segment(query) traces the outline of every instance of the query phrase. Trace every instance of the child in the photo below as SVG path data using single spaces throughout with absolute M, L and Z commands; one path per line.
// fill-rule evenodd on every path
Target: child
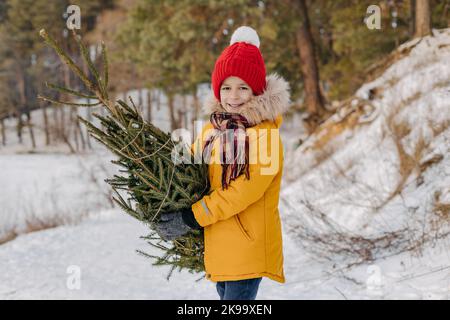
M 205 126 L 193 146 L 194 151 L 200 144 L 206 159 L 222 155 L 221 162 L 209 163 L 209 176 L 211 187 L 211 192 L 193 205 L 191 210 L 162 214 L 157 230 L 161 237 L 168 240 L 173 240 L 183 235 L 190 230 L 204 228 L 204 242 L 205 246 L 204 259 L 207 279 L 217 283 L 216 287 L 221 300 L 255 300 L 262 277 L 266 277 L 284 284 L 283 258 L 281 225 L 278 208 L 283 160 L 283 152 L 279 131 L 282 120 L 281 114 L 289 107 L 289 87 L 286 81 L 276 75 L 266 76 L 264 61 L 259 49 L 259 39 L 256 31 L 249 27 L 242 26 L 233 33 L 230 44 L 217 59 L 212 75 L 212 90 L 214 95 L 207 101 L 207 106 L 211 112 L 210 123 Z M 245 144 L 238 136 L 244 132 Z M 229 137 L 230 132 L 233 138 L 225 141 L 224 136 Z M 270 162 L 266 161 L 269 154 Z

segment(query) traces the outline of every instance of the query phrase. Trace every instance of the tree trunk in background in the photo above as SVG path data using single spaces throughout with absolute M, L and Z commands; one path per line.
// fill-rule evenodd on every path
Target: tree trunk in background
M 158 90 L 157 101 L 157 111 L 160 111 L 161 107 L 161 94 L 162 94 L 161 90 Z
M 415 21 L 416 17 L 415 16 L 416 4 L 416 0 L 410 0 L 410 8 L 409 27 L 409 34 L 410 38 L 413 38 L 415 33 Z
M 177 127 L 176 126 L 177 130 L 179 128 L 185 127 L 183 126 L 184 118 L 184 112 L 180 109 L 178 109 L 177 114 L 178 112 L 178 116 Z
M 147 89 L 147 121 L 150 122 L 152 121 L 152 98 L 151 89 Z
M 52 105 L 51 106 L 53 121 L 53 128 L 52 132 L 53 136 L 53 141 L 54 143 L 58 141 L 59 140 L 61 136 L 59 130 L 58 112 L 58 108 Z
M 48 118 L 47 111 L 47 106 L 45 102 L 39 101 L 38 101 L 43 113 L 44 126 L 45 138 L 45 145 L 48 146 L 50 145 L 50 134 Z
M 21 144 L 23 143 L 22 134 L 22 130 L 23 126 L 22 117 L 21 113 L 18 110 L 16 114 L 17 116 L 17 133 L 20 145 Z
M 36 144 L 35 140 L 34 133 L 32 126 L 33 126 L 31 120 L 31 114 L 28 110 L 26 114 L 27 121 L 27 125 L 29 129 L 29 132 L 32 144 L 32 148 L 34 149 L 36 148 Z
M 324 113 L 324 99 L 321 93 L 319 83 L 319 72 L 316 58 L 313 38 L 311 32 L 307 9 L 305 0 L 297 0 L 298 10 L 300 14 L 301 25 L 297 31 L 297 47 L 299 52 L 301 67 L 301 71 L 304 83 L 305 101 L 307 111 L 311 114 L 320 115 Z
M 76 146 L 76 150 L 78 151 L 80 150 L 79 141 L 80 141 L 81 145 L 81 150 L 86 150 L 86 145 L 80 124 L 77 117 L 78 117 L 78 109 L 74 106 L 72 111 L 71 109 L 72 116 L 71 114 L 71 121 L 73 125 L 73 132 L 75 140 Z M 78 137 L 81 139 L 79 140 L 78 141 Z
M 86 144 L 85 140 L 80 123 L 78 120 L 77 115 L 78 117 L 78 109 L 75 113 L 75 123 L 77 130 L 76 130 L 80 136 L 80 140 L 82 145 L 82 150 L 86 150 Z
M 87 148 L 91 150 L 92 148 L 90 137 L 89 133 L 86 131 L 86 139 Z M 88 121 L 91 122 L 92 122 L 92 117 L 91 108 L 86 108 L 87 118 Z M 86 130 L 85 127 L 83 125 L 83 127 L 79 129 L 81 130 L 85 129 Z M 88 99 L 88 103 L 90 103 L 90 99 Z
M 194 112 L 192 118 L 192 132 L 194 131 L 195 127 L 195 121 L 197 120 L 199 112 L 199 101 L 197 88 L 195 88 L 195 90 L 193 93 L 193 104 Z
M 19 94 L 19 106 L 16 106 L 17 110 L 18 121 L 17 126 L 17 132 L 19 140 L 19 143 L 23 143 L 22 136 L 22 130 L 24 126 L 22 119 L 22 113 L 25 108 L 26 101 L 25 90 L 25 80 L 23 72 L 24 72 L 22 67 L 20 64 L 17 69 L 17 73 L 16 74 L 17 78 L 17 83 Z
M 19 106 L 19 110 L 18 110 L 20 117 L 20 121 L 19 119 L 20 124 L 18 129 L 20 130 L 20 141 L 22 134 L 21 130 L 23 126 L 21 117 L 21 113 L 24 112 L 26 116 L 26 121 L 25 125 L 28 127 L 31 141 L 32 143 L 32 148 L 35 149 L 36 145 L 31 120 L 31 116 L 29 108 L 28 100 L 26 92 L 27 80 L 26 72 L 25 67 L 19 64 L 17 76 L 20 101 Z
M 137 108 L 142 115 L 142 117 L 144 117 L 143 110 L 143 99 L 142 94 L 143 96 L 143 91 L 140 87 L 137 91 L 138 99 L 137 104 Z
M 6 146 L 6 132 L 4 123 L 4 119 L 1 119 L 0 122 L 1 131 L 2 139 L 2 145 L 5 146 Z
M 74 153 L 74 149 L 70 142 L 70 126 L 72 122 L 72 114 L 73 113 L 69 112 L 69 129 L 67 130 L 65 122 L 65 110 L 66 106 L 65 105 L 57 108 L 61 110 L 60 126 L 62 135 L 63 141 L 65 141 L 72 153 Z M 70 73 L 69 69 L 67 65 L 63 65 L 64 80 L 64 84 L 66 88 L 70 88 Z M 67 94 L 65 94 L 65 100 L 70 100 L 70 96 Z
M 80 148 L 77 134 L 77 130 L 74 119 L 75 107 L 72 107 L 71 105 L 69 112 L 69 129 L 68 127 L 69 137 L 71 136 L 70 132 L 73 130 L 75 144 L 75 148 L 77 152 L 81 149 Z
M 66 107 L 62 105 L 56 107 L 59 112 L 59 116 L 58 123 L 60 138 L 63 140 L 61 141 L 67 142 L 68 140 L 65 130 L 66 130 L 65 125 L 65 114 L 64 107 Z
M 86 130 L 86 141 L 87 147 L 88 149 L 92 149 L 91 141 L 90 140 L 90 136 L 85 127 L 86 126 L 82 126 L 81 128 L 79 121 L 77 120 L 78 125 L 80 128 L 80 135 L 82 135 L 83 130 Z M 86 117 L 89 122 L 93 121 L 92 120 L 92 112 L 90 107 L 86 107 L 88 108 L 85 108 L 87 116 Z M 82 60 L 82 64 L 83 70 L 85 74 L 89 74 L 89 71 L 88 66 L 85 60 L 84 59 L 80 59 Z M 91 103 L 91 99 L 87 98 L 87 102 L 88 104 Z M 81 88 L 83 85 L 81 80 L 78 81 L 80 81 L 79 84 Z
M 431 34 L 431 21 L 430 4 L 430 0 L 416 0 L 415 18 L 415 37 L 423 37 Z
M 168 104 L 169 113 L 170 117 L 171 125 L 171 131 L 175 130 L 177 128 L 177 124 L 174 107 L 174 95 L 172 94 L 167 94 Z
M 187 127 L 187 123 L 186 119 L 188 107 L 187 104 L 187 96 L 184 94 L 182 97 L 182 102 L 183 106 L 182 107 L 179 111 L 179 115 L 178 124 L 179 122 L 178 128 L 185 128 Z

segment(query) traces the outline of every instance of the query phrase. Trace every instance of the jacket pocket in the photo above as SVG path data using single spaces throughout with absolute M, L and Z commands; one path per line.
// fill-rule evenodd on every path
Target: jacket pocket
M 245 237 L 248 241 L 253 241 L 253 239 L 250 235 L 245 229 L 240 219 L 238 214 L 234 216 L 236 222 L 241 232 Z

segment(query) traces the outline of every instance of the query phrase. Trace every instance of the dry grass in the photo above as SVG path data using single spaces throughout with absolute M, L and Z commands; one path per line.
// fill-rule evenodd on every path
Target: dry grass
M 379 60 L 367 68 L 365 74 L 366 74 L 365 83 L 370 82 L 379 77 L 393 64 L 408 55 L 410 52 L 420 41 L 410 46 L 400 49 L 396 49 L 384 58 Z
M 439 202 L 439 192 L 434 203 L 433 213 L 425 209 L 424 215 L 416 213 L 417 208 L 404 208 L 404 214 L 413 213 L 410 220 L 399 226 L 394 230 L 380 230 L 370 236 L 347 230 L 345 227 L 337 224 L 318 208 L 307 201 L 301 201 L 307 211 L 298 216 L 296 225 L 290 226 L 304 249 L 315 256 L 315 258 L 333 263 L 333 268 L 338 267 L 345 269 L 365 263 L 373 263 L 373 261 L 406 252 L 410 252 L 413 256 L 421 256 L 426 244 L 435 245 L 438 240 L 446 238 L 450 235 L 450 204 Z M 296 210 L 293 206 L 291 210 Z
M 77 224 L 87 217 L 89 216 L 87 212 L 80 215 L 72 216 L 68 214 L 64 214 L 56 215 L 52 217 L 47 217 L 44 219 L 39 217 L 33 213 L 29 215 L 25 222 L 25 228 L 21 229 L 20 232 L 16 230 L 9 231 L 4 235 L 0 238 L 0 245 L 15 239 L 19 235 L 40 231 L 57 227 L 63 225 L 73 224 Z
M 440 221 L 449 223 L 450 221 L 450 203 L 442 203 L 440 199 L 441 193 L 440 191 L 436 191 L 434 195 L 433 213 L 442 220 Z
M 337 123 L 331 121 L 326 123 L 321 127 L 319 132 L 320 138 L 317 139 L 314 144 L 313 149 L 317 150 L 321 149 L 328 144 L 330 140 L 331 140 L 346 130 L 355 128 L 358 122 L 359 116 L 356 112 L 353 112 L 347 116 L 344 121 Z
M 297 225 L 290 225 L 295 231 L 295 235 L 301 240 L 300 243 L 305 249 L 319 259 L 323 259 L 341 267 L 348 268 L 364 263 L 372 262 L 379 258 L 397 254 L 401 252 L 414 250 L 417 244 L 411 240 L 408 228 L 405 228 L 393 231 L 380 232 L 379 234 L 371 236 L 365 236 L 352 232 L 337 224 L 324 213 L 307 201 L 301 201 L 307 211 L 302 214 Z
M 311 146 L 311 150 L 319 150 L 323 148 L 332 140 L 347 130 L 353 130 L 357 127 L 367 123 L 361 121 L 362 118 L 367 116 L 368 113 L 374 112 L 375 108 L 369 100 L 362 99 L 352 96 L 341 103 L 336 109 L 336 117 L 330 118 L 319 126 L 313 134 L 316 138 Z
M 411 133 L 411 127 L 406 121 L 399 122 L 395 122 L 394 118 L 395 114 L 394 111 L 387 119 L 387 125 L 390 131 L 391 138 L 395 144 L 399 161 L 399 168 L 400 178 L 394 190 L 379 207 L 378 210 L 395 197 L 401 193 L 408 179 L 415 171 L 420 175 L 421 171 L 419 165 L 425 151 L 429 144 L 425 140 L 421 135 L 415 145 L 413 154 L 408 154 L 403 147 L 402 140 Z
M 0 245 L 2 245 L 2 244 L 15 239 L 18 235 L 17 233 L 13 231 L 9 231 L 1 237 L 0 238 Z
M 433 132 L 433 136 L 436 137 L 438 136 L 445 131 L 450 127 L 450 120 L 448 120 L 448 119 L 440 123 L 433 123 L 429 118 L 428 123 L 429 127 L 431 128 Z
M 394 76 L 392 77 L 386 81 L 386 84 L 391 87 L 395 86 L 398 82 L 399 82 L 400 78 L 396 76 Z
M 424 181 L 423 173 L 429 168 L 443 160 L 443 156 L 440 154 L 436 154 L 431 158 L 427 160 L 420 163 L 419 168 L 419 172 L 418 176 L 416 180 L 416 186 L 420 186 Z

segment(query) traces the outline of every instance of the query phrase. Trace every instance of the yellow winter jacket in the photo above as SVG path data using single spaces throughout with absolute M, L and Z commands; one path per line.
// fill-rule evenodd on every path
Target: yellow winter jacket
M 289 106 L 289 87 L 286 81 L 276 75 L 270 75 L 267 79 L 267 88 L 263 94 L 255 97 L 242 107 L 241 112 L 253 126 L 247 129 L 250 147 L 250 180 L 243 174 L 231 182 L 227 189 L 222 190 L 221 182 L 222 168 L 218 156 L 220 152 L 220 140 L 216 139 L 210 156 L 218 160 L 209 165 L 210 193 L 191 206 L 197 222 L 204 227 L 204 241 L 205 247 L 204 260 L 207 278 L 213 282 L 248 279 L 260 277 L 266 277 L 284 284 L 282 237 L 281 223 L 278 208 L 279 196 L 283 167 L 283 148 L 279 132 L 279 128 L 282 122 L 282 112 Z M 214 128 L 209 122 L 203 129 L 192 146 L 193 150 L 197 150 L 198 145 L 204 146 L 206 132 Z M 207 105 L 210 111 L 224 111 L 219 102 L 211 97 Z

